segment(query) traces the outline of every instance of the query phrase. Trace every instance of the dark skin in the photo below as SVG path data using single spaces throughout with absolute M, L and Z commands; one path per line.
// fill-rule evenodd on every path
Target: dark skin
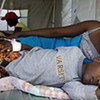
M 95 58 L 93 62 L 91 63 L 84 64 L 83 69 L 83 77 L 82 75 L 83 79 L 82 82 L 85 84 L 97 85 L 98 87 L 96 91 L 97 98 L 98 96 L 100 99 L 100 58 Z
M 57 38 L 62 37 L 74 37 L 78 35 L 83 34 L 85 32 L 95 28 L 100 27 L 100 23 L 99 21 L 89 20 L 91 21 L 87 21 L 81 22 L 77 24 L 72 25 L 63 27 L 51 28 L 47 28 L 32 30 L 25 32 L 19 32 L 15 33 L 8 37 L 9 38 L 11 38 L 22 37 L 35 35 L 45 37 L 50 37 L 48 38 L 52 37 L 53 38 L 57 37 L 55 38 L 59 37 Z M 100 53 L 100 43 L 99 45 L 100 41 L 100 30 L 98 30 L 89 35 L 91 41 L 94 45 L 98 52 Z

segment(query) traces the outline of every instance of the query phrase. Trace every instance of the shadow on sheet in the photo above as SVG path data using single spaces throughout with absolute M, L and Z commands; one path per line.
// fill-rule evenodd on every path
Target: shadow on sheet
M 19 90 L 9 90 L 11 91 L 1 92 L 0 93 L 0 100 L 58 100 L 56 99 L 52 99 L 48 98 L 40 97 L 33 95 L 25 93 Z

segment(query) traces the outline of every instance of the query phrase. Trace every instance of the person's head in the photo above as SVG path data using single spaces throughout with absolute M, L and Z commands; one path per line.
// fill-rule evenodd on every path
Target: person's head
M 96 85 L 100 86 L 100 58 L 95 58 L 93 61 L 93 62 L 85 64 L 85 68 L 83 74 L 83 83 L 86 84 Z
M 18 19 L 19 17 L 13 12 L 8 12 L 5 16 L 0 19 L 2 20 L 6 20 L 8 25 L 11 27 L 16 25 L 18 23 Z

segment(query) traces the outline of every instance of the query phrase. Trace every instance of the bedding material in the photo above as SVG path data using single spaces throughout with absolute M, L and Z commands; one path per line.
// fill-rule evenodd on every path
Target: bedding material
M 65 93 L 59 88 L 49 87 L 40 85 L 34 86 L 31 84 L 23 80 L 13 77 L 9 76 L 10 77 L 7 77 L 0 79 L 0 91 L 2 91 L 13 90 L 13 91 L 17 89 L 18 90 L 20 90 L 27 93 L 32 94 L 36 96 L 45 97 L 58 99 L 62 100 L 65 99 L 63 100 L 69 99 L 69 96 Z

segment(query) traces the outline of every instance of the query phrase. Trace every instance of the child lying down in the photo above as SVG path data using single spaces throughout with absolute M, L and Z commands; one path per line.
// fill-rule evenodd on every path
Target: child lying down
M 83 59 L 84 61 L 85 57 L 79 48 L 75 47 L 61 47 L 54 49 L 56 50 L 43 49 L 38 47 L 34 47 L 36 48 L 33 48 L 29 51 L 25 50 L 18 53 L 18 59 L 17 57 L 7 65 L 6 65 L 4 70 L 6 74 L 7 75 L 2 75 L 2 72 L 1 74 L 3 77 L 8 75 L 13 76 L 26 81 L 32 84 L 37 85 L 43 85 L 61 88 L 64 92 L 68 93 L 71 99 L 91 99 L 95 100 L 100 97 L 100 88 L 99 90 L 100 82 L 100 58 L 96 59 L 95 58 L 93 62 L 91 62 L 83 64 Z M 6 51 L 9 52 L 9 50 Z

